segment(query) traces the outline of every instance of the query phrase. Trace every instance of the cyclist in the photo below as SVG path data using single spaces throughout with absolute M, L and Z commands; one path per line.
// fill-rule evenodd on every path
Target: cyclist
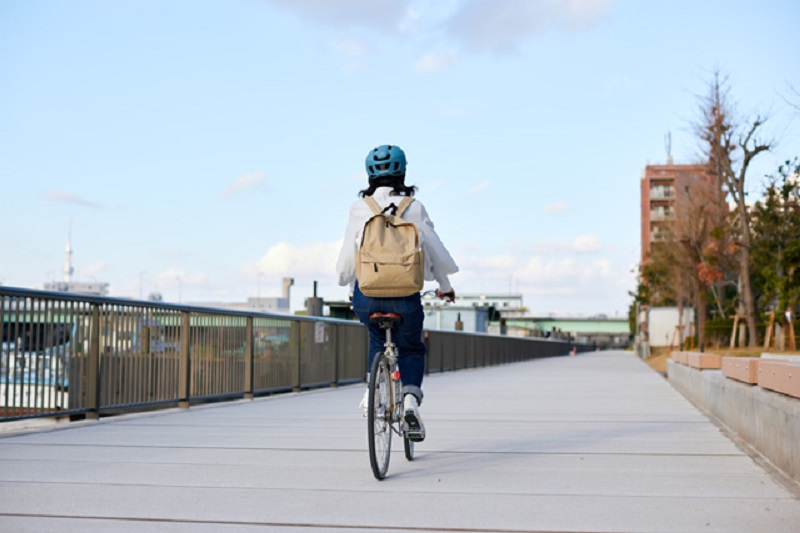
M 422 339 L 424 314 L 419 293 L 404 297 L 376 298 L 365 296 L 359 289 L 355 274 L 356 256 L 365 223 L 374 215 L 365 201 L 358 200 L 352 205 L 342 248 L 337 263 L 340 285 L 349 285 L 354 311 L 360 321 L 368 327 L 370 340 L 368 370 L 375 355 L 383 351 L 385 335 L 380 328 L 369 323 L 369 315 L 374 312 L 391 312 L 399 314 L 404 319 L 392 337 L 399 350 L 398 364 L 403 383 L 404 405 L 404 416 L 411 440 L 420 441 L 425 439 L 425 429 L 419 411 L 423 399 L 422 384 L 425 362 L 426 347 Z M 417 188 L 405 184 L 407 162 L 405 154 L 397 145 L 382 145 L 368 152 L 365 164 L 368 176 L 368 187 L 359 192 L 360 197 L 372 197 L 383 210 L 397 205 L 403 196 L 413 196 Z M 458 272 L 458 267 L 438 236 L 423 204 L 415 199 L 403 215 L 403 219 L 414 223 L 420 234 L 424 258 L 424 275 L 426 280 L 438 282 L 437 296 L 451 302 L 455 300 L 455 293 L 447 276 Z M 366 413 L 368 397 L 366 392 L 359 407 Z

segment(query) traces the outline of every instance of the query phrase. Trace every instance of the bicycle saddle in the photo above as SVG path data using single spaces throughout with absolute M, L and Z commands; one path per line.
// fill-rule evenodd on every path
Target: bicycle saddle
M 399 325 L 402 324 L 403 320 L 402 316 L 395 313 L 390 313 L 376 312 L 370 314 L 369 319 L 371 324 L 384 328 L 388 327 L 390 328 L 394 328 Z

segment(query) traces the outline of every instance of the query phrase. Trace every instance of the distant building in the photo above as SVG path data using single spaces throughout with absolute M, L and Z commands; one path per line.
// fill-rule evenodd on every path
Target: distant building
M 681 309 L 673 306 L 659 307 L 652 307 L 644 306 L 639 312 L 637 317 L 639 334 L 639 344 L 645 343 L 647 352 L 653 347 L 679 347 L 685 339 L 693 336 L 695 332 L 694 308 L 688 306 L 683 308 L 681 317 Z
M 439 330 L 458 330 L 468 332 L 489 333 L 493 331 L 492 323 L 496 321 L 498 325 L 507 318 L 524 315 L 528 310 L 523 306 L 522 294 L 499 294 L 481 294 L 457 295 L 455 302 L 448 304 L 434 296 L 427 296 L 422 300 L 425 314 L 425 328 Z
M 192 302 L 192 305 L 207 307 L 261 312 L 287 314 L 290 314 L 290 288 L 294 283 L 294 278 L 283 278 L 282 283 L 282 297 L 248 297 L 245 302 Z
M 470 333 L 487 333 L 489 329 L 490 316 L 491 310 L 487 307 L 475 307 L 451 304 L 447 306 L 435 305 L 425 305 L 424 310 L 425 317 L 424 324 L 424 328 L 430 330 L 457 331 L 462 331 Z
M 482 308 L 492 308 L 505 317 L 524 315 L 527 311 L 523 304 L 523 298 L 521 294 L 504 294 L 496 293 L 494 294 L 479 294 L 457 295 L 455 302 L 451 305 L 455 307 Z M 427 306 L 429 300 L 436 300 L 432 298 L 425 300 Z
M 641 178 L 641 257 L 640 266 L 646 263 L 654 244 L 666 240 L 670 234 L 676 232 L 676 221 L 685 220 L 693 193 L 696 199 L 714 190 L 713 177 L 707 164 L 673 164 L 670 156 L 668 164 L 662 165 L 646 165 Z
M 57 282 L 48 282 L 43 285 L 45 291 L 62 292 L 72 293 L 96 296 L 107 296 L 109 292 L 109 283 L 101 282 L 75 282 L 71 281 Z
M 536 336 L 558 340 L 567 340 L 583 344 L 593 344 L 599 348 L 625 348 L 630 346 L 632 338 L 628 317 L 610 317 L 602 315 L 587 317 L 521 317 L 508 320 L 509 335 L 513 335 L 512 330 L 529 330 L 528 336 Z

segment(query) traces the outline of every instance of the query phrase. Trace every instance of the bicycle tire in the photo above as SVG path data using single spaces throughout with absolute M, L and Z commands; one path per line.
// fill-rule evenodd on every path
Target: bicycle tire
M 409 439 L 405 434 L 403 437 L 404 442 L 404 446 L 405 458 L 409 461 L 414 461 L 414 442 Z
M 382 353 L 375 356 L 371 370 L 369 384 L 368 417 L 368 440 L 370 463 L 374 475 L 377 480 L 384 479 L 388 470 L 391 448 L 392 429 L 391 425 L 392 409 L 390 392 L 392 385 L 387 358 Z

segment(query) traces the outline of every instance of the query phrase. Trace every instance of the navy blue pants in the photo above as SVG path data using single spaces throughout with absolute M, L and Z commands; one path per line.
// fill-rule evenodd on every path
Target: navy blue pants
M 424 313 L 419 293 L 407 297 L 389 298 L 374 298 L 363 295 L 356 283 L 353 298 L 353 309 L 358 318 L 369 330 L 370 339 L 368 367 L 370 370 L 375 355 L 384 351 L 385 333 L 380 328 L 369 323 L 369 314 L 376 312 L 393 312 L 403 317 L 403 322 L 392 333 L 392 339 L 398 350 L 398 364 L 403 384 L 403 393 L 413 394 L 421 405 L 423 396 L 421 388 L 425 366 L 425 356 L 427 349 L 422 337 Z

